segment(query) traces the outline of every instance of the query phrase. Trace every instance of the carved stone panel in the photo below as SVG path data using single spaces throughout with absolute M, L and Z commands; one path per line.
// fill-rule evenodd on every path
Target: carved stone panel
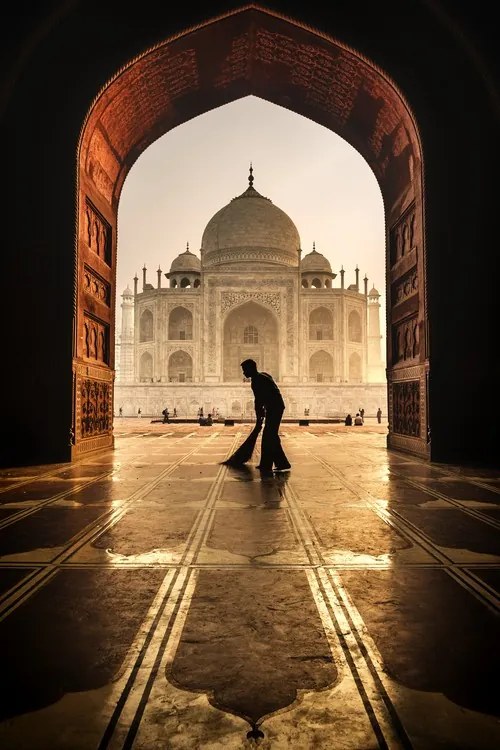
M 84 347 L 83 354 L 85 358 L 108 365 L 110 364 L 110 348 L 109 344 L 110 338 L 110 326 L 84 313 Z
M 109 224 L 88 199 L 86 200 L 85 218 L 86 223 L 85 230 L 85 237 L 89 248 L 110 267 L 112 260 L 111 245 L 111 228 Z
M 234 306 L 238 305 L 251 300 L 262 304 L 270 308 L 279 316 L 281 313 L 281 296 L 279 292 L 247 292 L 243 291 L 231 292 L 223 292 L 221 294 L 221 315 L 223 315 Z
M 80 417 L 79 436 L 82 439 L 93 437 L 107 433 L 111 430 L 111 415 L 112 411 L 111 402 L 111 384 L 90 379 L 84 379 L 79 382 L 79 389 L 77 403 L 77 413 Z
M 392 365 L 417 359 L 420 353 L 420 342 L 418 320 L 417 313 L 411 317 L 392 325 Z
M 95 298 L 95 299 L 109 307 L 111 298 L 111 285 L 92 269 L 85 264 L 83 278 L 83 290 Z
M 412 380 L 410 381 L 392 383 L 393 431 L 398 434 L 413 437 L 420 437 L 421 418 L 420 411 L 420 380 Z
M 415 243 L 416 237 L 415 230 L 416 214 L 414 201 L 391 229 L 389 235 L 389 255 L 391 268 L 395 266 L 399 261 L 415 249 Z

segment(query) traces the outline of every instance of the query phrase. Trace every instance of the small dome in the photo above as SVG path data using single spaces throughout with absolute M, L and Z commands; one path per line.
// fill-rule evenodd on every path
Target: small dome
M 133 296 L 133 292 L 129 287 L 128 284 L 126 288 L 123 292 L 121 296 L 123 297 L 128 296 Z
M 369 293 L 369 295 L 367 295 L 371 297 L 374 296 L 380 297 L 380 294 L 377 289 L 373 286 Z
M 302 258 L 301 263 L 301 272 L 315 272 L 332 274 L 332 270 L 331 265 L 327 258 L 322 254 L 316 251 L 314 243 L 313 246 L 313 250 Z
M 188 272 L 200 272 L 201 268 L 201 261 L 196 255 L 190 252 L 188 244 L 186 251 L 178 255 L 172 262 L 169 273 Z

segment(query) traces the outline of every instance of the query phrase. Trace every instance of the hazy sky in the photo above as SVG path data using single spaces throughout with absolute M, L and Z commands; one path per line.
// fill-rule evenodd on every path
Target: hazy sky
M 359 265 L 361 279 L 366 275 L 381 294 L 381 331 L 383 338 L 382 356 L 385 360 L 385 310 L 384 213 L 381 193 L 374 175 L 360 154 L 342 139 L 327 129 L 299 115 L 255 97 L 246 97 L 200 116 L 174 129 L 156 141 L 139 157 L 126 178 L 119 203 L 118 230 L 117 294 L 121 295 L 127 284 L 133 290 L 133 277 L 137 271 L 141 290 L 143 264 L 148 268 L 147 280 L 156 287 L 158 266 L 167 273 L 173 259 L 189 245 L 190 250 L 198 255 L 204 228 L 215 213 L 248 187 L 249 163 L 253 164 L 254 188 L 288 214 L 298 228 L 303 256 L 313 248 L 327 256 L 335 273 L 344 265 L 346 286 L 355 281 L 354 268 Z M 122 299 L 117 297 L 118 320 Z M 162 286 L 168 286 L 168 280 L 162 275 Z M 332 284 L 340 287 L 340 275 Z

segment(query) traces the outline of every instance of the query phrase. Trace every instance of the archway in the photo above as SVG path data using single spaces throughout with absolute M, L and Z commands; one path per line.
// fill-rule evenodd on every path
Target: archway
M 422 332 L 415 340 L 415 356 L 410 370 L 392 361 L 392 338 L 397 334 L 400 316 L 393 303 L 388 312 L 389 445 L 428 455 L 427 393 L 428 363 L 425 336 L 426 304 L 425 249 L 423 221 L 422 159 L 419 134 L 412 114 L 400 91 L 379 68 L 339 41 L 304 27 L 301 23 L 260 8 L 247 7 L 216 19 L 218 35 L 225 44 L 211 45 L 212 21 L 155 46 L 126 65 L 99 94 L 84 123 L 78 155 L 78 291 L 74 365 L 75 377 L 73 457 L 112 443 L 112 432 L 97 425 L 91 442 L 82 437 L 78 392 L 82 386 L 79 364 L 87 361 L 80 331 L 95 307 L 84 290 L 83 269 L 105 283 L 110 305 L 100 308 L 101 322 L 111 343 L 104 364 L 96 360 L 92 375 L 95 381 L 112 381 L 114 329 L 114 267 L 116 252 L 117 209 L 122 183 L 138 155 L 163 133 L 202 112 L 250 93 L 295 111 L 336 132 L 360 152 L 376 175 L 383 195 L 386 212 L 389 278 L 387 300 L 401 299 L 408 273 L 417 273 L 419 280 L 416 290 L 405 300 L 405 322 Z M 418 429 L 398 418 L 396 430 L 392 417 L 391 388 L 396 394 L 420 391 Z M 236 365 L 224 371 L 224 379 L 239 379 Z M 108 410 L 113 410 L 110 387 Z M 197 74 L 203 59 L 203 78 Z M 405 252 L 398 250 L 404 237 Z M 125 98 L 136 106 L 124 106 Z M 212 54 L 204 54 L 208 44 Z
M 188 382 L 192 382 L 193 368 L 192 358 L 188 353 L 182 350 L 178 350 L 171 354 L 168 361 L 168 376 L 169 382 L 183 383 Z
M 316 351 L 311 357 L 309 364 L 309 379 L 315 382 L 332 382 L 334 377 L 333 360 L 331 354 L 323 350 Z
M 193 316 L 191 311 L 181 306 L 173 308 L 169 315 L 168 326 L 168 336 L 169 340 L 192 340 L 193 336 Z
M 265 307 L 252 301 L 249 301 L 231 310 L 224 321 L 222 353 L 223 369 L 223 378 L 225 382 L 241 382 L 242 374 L 240 363 L 245 359 L 251 358 L 255 360 L 259 369 L 268 372 L 277 380 L 279 379 L 279 337 L 278 326 L 275 316 Z
M 309 340 L 329 340 L 333 339 L 333 315 L 326 307 L 318 307 L 311 311 L 309 318 Z
M 149 310 L 145 310 L 142 314 L 140 320 L 140 341 L 143 342 L 152 341 L 154 328 L 153 327 L 154 320 L 153 319 L 153 313 Z

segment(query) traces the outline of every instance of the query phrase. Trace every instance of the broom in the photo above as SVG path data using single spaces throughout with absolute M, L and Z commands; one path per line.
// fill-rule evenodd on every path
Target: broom
M 250 460 L 252 456 L 258 436 L 262 429 L 263 424 L 262 420 L 258 420 L 253 429 L 244 441 L 229 458 L 222 462 L 222 465 L 235 466 L 241 466 Z

